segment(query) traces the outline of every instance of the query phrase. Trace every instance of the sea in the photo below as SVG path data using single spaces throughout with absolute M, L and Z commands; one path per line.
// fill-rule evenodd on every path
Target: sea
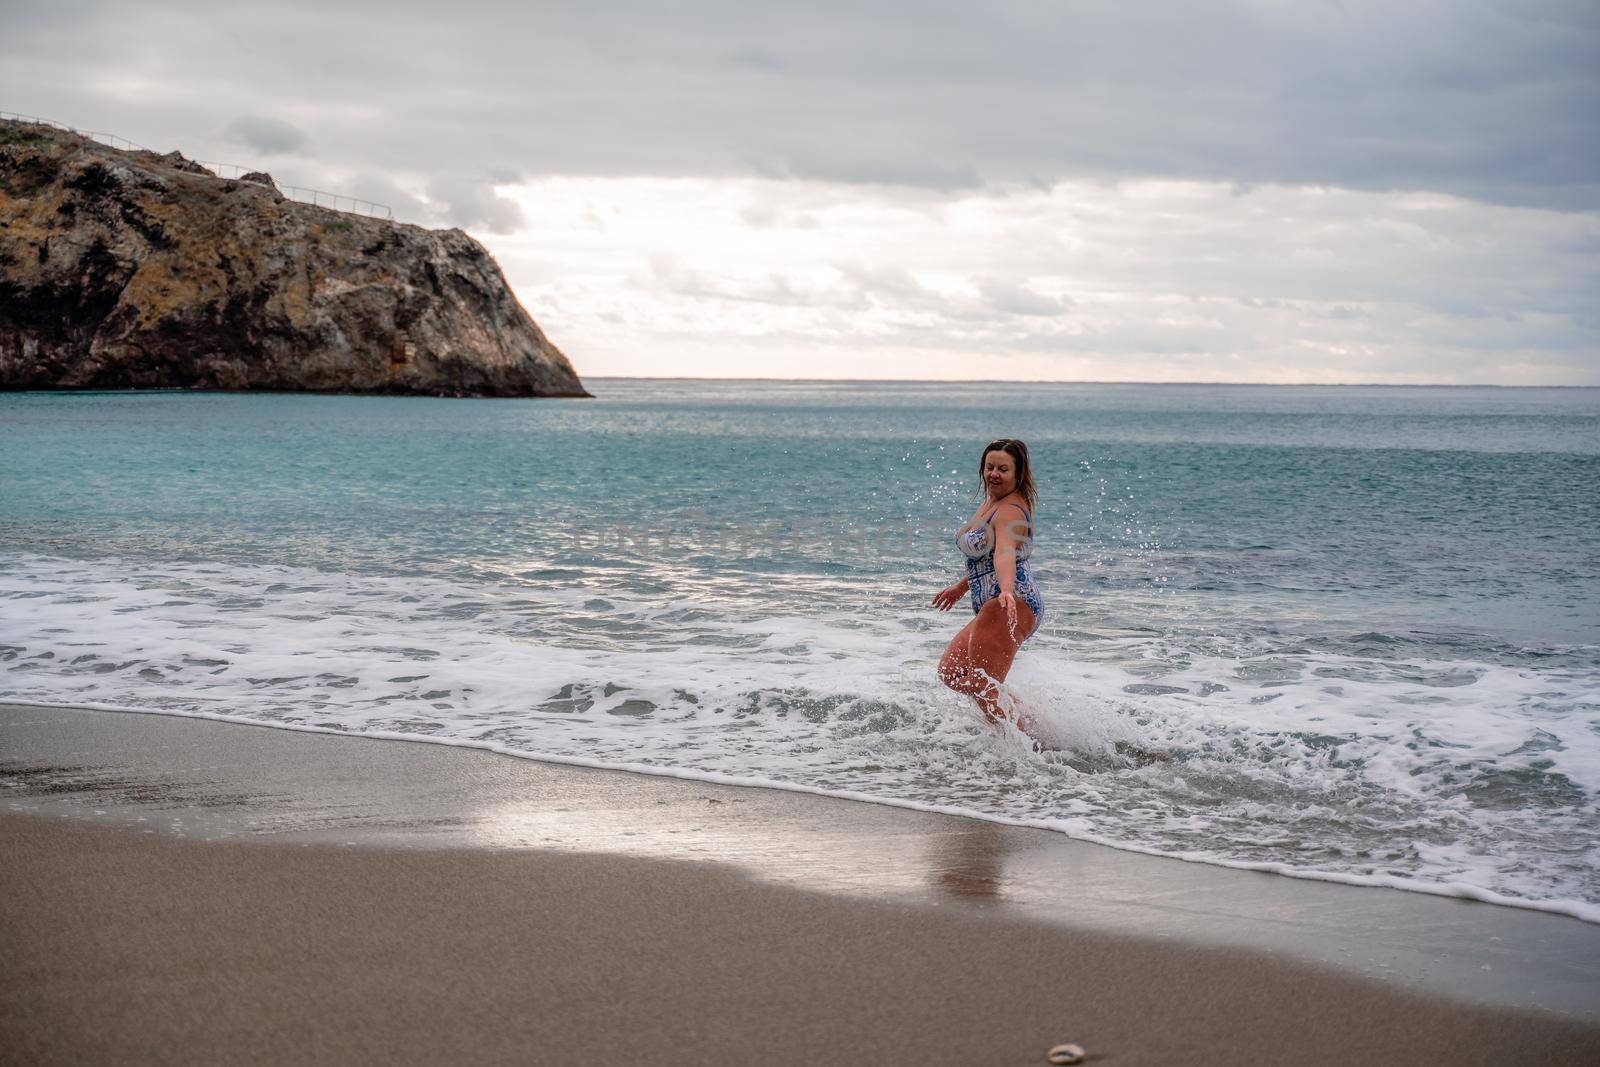
M 593 400 L 478 400 L 165 392 L 0 393 L 0 701 L 149 712 L 481 748 L 535 760 L 822 794 L 1050 830 L 1115 848 L 1301 877 L 1443 894 L 1600 919 L 1600 389 L 737 381 L 592 379 Z M 1028 442 L 1038 485 L 1034 565 L 1046 612 L 1006 682 L 1042 743 L 984 723 L 971 702 L 939 685 L 933 667 L 970 610 L 934 611 L 932 595 L 962 574 L 952 535 L 976 507 L 981 447 L 1002 435 Z

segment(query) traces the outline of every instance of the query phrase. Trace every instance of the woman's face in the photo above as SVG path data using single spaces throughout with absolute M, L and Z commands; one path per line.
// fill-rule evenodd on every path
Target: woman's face
M 985 454 L 983 462 L 983 478 L 989 493 L 995 497 L 1003 496 L 1015 490 L 1017 481 L 1016 462 L 1010 454 L 1001 450 L 994 450 Z

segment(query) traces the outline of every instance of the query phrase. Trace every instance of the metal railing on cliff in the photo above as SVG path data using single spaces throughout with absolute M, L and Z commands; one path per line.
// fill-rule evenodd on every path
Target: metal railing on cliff
M 245 176 L 262 172 L 258 169 L 236 164 L 199 160 L 191 160 L 209 171 L 213 178 L 230 181 L 248 181 L 266 188 L 273 188 L 291 200 L 353 214 L 392 220 L 393 212 L 389 206 L 363 199 L 311 188 L 275 183 L 271 185 Z M 149 152 L 161 156 L 154 150 L 113 134 L 81 129 L 40 117 L 0 111 L 0 119 L 40 125 L 76 134 L 120 150 Z

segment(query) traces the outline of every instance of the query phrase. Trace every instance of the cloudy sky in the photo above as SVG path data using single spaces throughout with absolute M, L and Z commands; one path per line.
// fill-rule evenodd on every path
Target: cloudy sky
M 1245 0 L 706 2 L 263 4 L 5 0 L 0 13 L 0 107 L 210 160 L 268 169 L 280 180 L 383 201 L 405 222 L 465 227 L 496 255 L 524 304 L 585 375 L 1567 384 L 1600 385 L 1600 11 L 1594 0 Z

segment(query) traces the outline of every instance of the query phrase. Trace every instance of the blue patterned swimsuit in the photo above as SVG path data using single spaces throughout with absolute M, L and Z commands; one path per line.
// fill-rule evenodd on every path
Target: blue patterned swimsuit
M 956 535 L 956 544 L 967 558 L 966 567 L 972 608 L 976 615 L 987 601 L 997 599 L 1001 591 L 994 560 L 995 536 L 990 520 L 993 512 L 969 528 L 965 528 Z M 1036 632 L 1043 619 L 1043 601 L 1031 571 L 1031 513 L 1024 507 L 1017 505 L 1026 517 L 1028 535 L 1021 539 L 1016 554 L 1013 593 L 1029 606 L 1033 614 L 1033 626 L 1027 637 Z

